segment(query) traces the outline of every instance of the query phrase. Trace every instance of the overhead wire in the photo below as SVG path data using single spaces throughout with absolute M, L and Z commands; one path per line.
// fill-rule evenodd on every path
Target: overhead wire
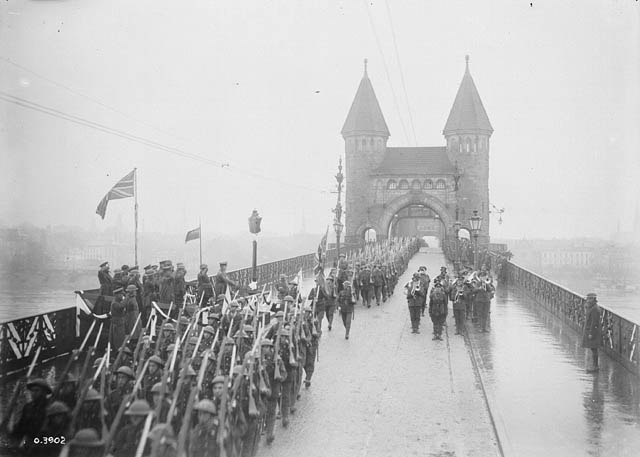
M 399 51 L 397 43 L 396 35 L 388 0 L 385 0 L 386 9 L 392 35 L 392 39 L 395 51 L 397 63 L 399 69 L 401 81 L 407 106 L 408 114 L 409 114 L 410 126 L 413 134 L 415 147 L 417 144 L 417 138 L 410 104 L 404 76 L 404 74 L 400 59 Z
M 0 100 L 54 117 L 78 124 L 111 135 L 152 148 L 210 165 L 213 165 L 229 171 L 246 175 L 259 179 L 274 182 L 283 187 L 293 187 L 328 195 L 329 191 L 282 180 L 274 177 L 257 173 L 251 170 L 229 165 L 223 162 L 185 151 L 179 148 L 168 146 L 158 142 L 95 122 L 85 118 L 71 114 L 9 94 L 0 90 Z
M 364 6 L 367 12 L 368 17 L 379 53 L 381 57 L 386 76 L 388 81 L 396 109 L 399 119 L 405 138 L 406 142 L 409 143 L 409 137 L 407 133 L 406 127 L 403 119 L 397 97 L 386 62 L 379 37 L 377 33 L 371 12 L 367 3 L 367 0 L 363 0 Z

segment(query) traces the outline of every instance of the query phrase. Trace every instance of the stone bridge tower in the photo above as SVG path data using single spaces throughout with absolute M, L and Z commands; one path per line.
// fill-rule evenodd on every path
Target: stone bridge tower
M 345 243 L 360 243 L 368 229 L 373 229 L 379 239 L 395 234 L 406 234 L 412 230 L 415 235 L 437 235 L 441 241 L 450 238 L 455 220 L 466 228 L 474 210 L 478 210 L 484 221 L 479 241 L 486 244 L 489 240 L 489 140 L 493 130 L 470 73 L 467 55 L 465 72 L 443 131 L 447 146 L 425 147 L 387 147 L 390 134 L 368 74 L 366 59 L 363 76 L 341 132 L 345 142 L 346 222 Z

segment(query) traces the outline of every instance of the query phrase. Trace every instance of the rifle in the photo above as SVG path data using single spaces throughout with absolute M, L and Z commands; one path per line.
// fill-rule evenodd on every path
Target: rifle
M 100 416 L 102 427 L 100 437 L 105 437 L 108 432 L 104 416 L 103 411 L 105 411 L 104 401 L 105 391 L 106 377 L 106 373 L 108 366 L 108 357 L 104 357 L 102 362 L 106 363 L 100 371 L 100 410 L 101 412 Z M 108 342 L 107 347 L 108 349 L 110 346 L 110 342 Z
M 278 329 L 276 337 L 274 361 L 275 362 L 274 375 L 274 380 L 281 381 L 283 377 L 280 371 L 280 365 L 278 362 L 280 358 L 280 341 L 282 328 L 284 324 L 284 320 L 283 323 L 279 323 Z
M 93 330 L 97 321 L 98 320 L 94 319 L 79 348 L 73 350 L 71 355 L 69 358 L 65 367 L 61 373 L 61 380 L 65 379 L 66 376 L 70 370 L 72 365 L 79 357 L 79 356 L 87 342 L 89 337 Z M 58 384 L 55 388 L 52 395 L 53 398 L 56 398 L 60 390 L 61 384 Z
M 229 376 L 226 376 L 223 385 L 223 389 L 220 403 L 220 407 L 218 417 L 218 425 L 217 442 L 219 449 L 219 456 L 225 456 L 227 455 L 226 451 L 224 447 L 224 441 L 226 433 L 226 416 L 227 402 L 228 390 Z
M 11 398 L 7 407 L 5 416 L 2 421 L 0 425 L 0 432 L 6 431 L 11 417 L 16 405 L 20 391 L 22 390 L 23 385 L 23 381 L 21 380 L 16 383 L 16 384 Z M 38 346 L 36 352 L 32 361 L 30 365 L 26 377 L 23 379 L 28 379 L 31 375 L 34 369 L 42 348 L 42 346 Z
M 111 375 L 113 375 L 113 371 L 117 368 L 122 357 L 124 349 L 132 337 L 135 332 L 140 321 L 140 315 L 139 313 L 130 334 L 126 336 L 121 345 L 119 349 L 115 360 L 111 368 L 112 368 Z M 109 357 L 109 353 L 104 356 Z
M 115 436 L 115 434 L 127 406 L 135 396 L 144 375 L 145 374 L 149 364 L 149 360 L 146 360 L 142 372 L 138 376 L 131 392 L 121 402 L 108 434 L 104 441 L 104 445 L 105 453 L 109 454 L 111 444 Z
M 203 356 L 203 361 L 200 367 L 196 387 L 190 391 L 187 407 L 184 415 L 178 437 L 178 455 L 181 456 L 185 454 L 185 450 L 187 435 L 187 433 L 190 427 L 191 418 L 196 397 L 199 393 L 201 389 L 204 376 L 208 362 L 208 358 L 209 350 L 206 350 Z
M 147 415 L 142 434 L 139 442 L 137 447 L 135 457 L 142 457 L 143 452 L 146 444 L 152 421 L 153 417 L 153 413 L 151 412 L 147 414 Z
M 83 402 L 86 395 L 93 382 L 92 378 L 88 379 L 84 384 L 82 384 L 87 372 L 89 363 L 91 360 L 95 350 L 95 345 L 88 350 L 80 375 L 78 385 L 82 385 L 80 392 L 71 416 L 72 418 L 69 428 L 70 430 L 74 431 L 76 422 Z M 101 324 L 95 344 L 97 344 L 102 328 L 102 322 Z M 102 365 L 104 362 L 104 358 L 101 363 Z M 60 383 L 62 383 L 62 379 Z

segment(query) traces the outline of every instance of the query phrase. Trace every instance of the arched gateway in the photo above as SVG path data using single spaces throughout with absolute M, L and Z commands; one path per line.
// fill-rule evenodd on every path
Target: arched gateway
M 364 74 L 341 132 L 345 142 L 346 204 L 346 227 L 345 242 L 358 243 L 374 234 L 379 239 L 392 235 L 436 236 L 442 240 L 452 237 L 454 222 L 459 221 L 464 227 L 475 209 L 485 221 L 479 236 L 479 243 L 489 243 L 489 191 L 488 187 L 489 165 L 489 141 L 493 130 L 469 71 L 467 55 L 465 72 L 443 132 L 446 142 L 446 146 L 426 147 L 388 147 L 387 142 L 390 134 L 367 72 L 366 59 Z

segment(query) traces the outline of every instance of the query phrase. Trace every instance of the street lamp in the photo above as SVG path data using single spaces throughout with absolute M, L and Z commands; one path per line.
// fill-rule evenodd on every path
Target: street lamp
M 460 259 L 461 255 L 460 250 L 460 243 L 459 232 L 462 225 L 457 219 L 453 225 L 454 233 L 454 238 L 455 248 L 453 262 L 454 260 L 454 269 L 457 274 L 460 268 Z
M 477 261 L 478 239 L 479 233 L 482 225 L 482 218 L 478 215 L 478 211 L 474 209 L 473 213 L 473 217 L 472 215 L 469 220 L 472 233 L 474 240 L 474 267 L 477 271 L 478 268 Z
M 255 283 L 255 286 L 257 289 L 257 236 L 261 230 L 260 226 L 262 218 L 259 216 L 258 211 L 254 209 L 251 215 L 248 219 L 249 225 L 249 231 L 254 235 L 254 239 L 252 243 L 253 247 L 252 264 L 252 283 Z

